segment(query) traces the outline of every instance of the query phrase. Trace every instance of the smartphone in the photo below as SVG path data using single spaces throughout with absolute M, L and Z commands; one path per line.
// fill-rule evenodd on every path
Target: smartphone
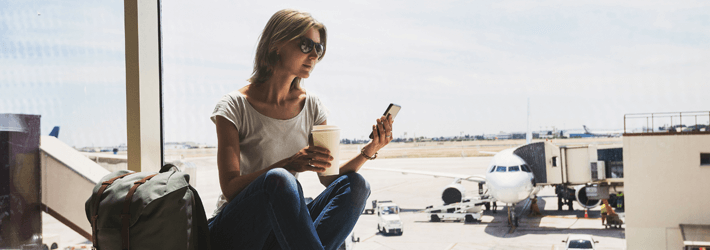
M 397 117 L 396 116 L 400 110 L 401 108 L 402 107 L 396 104 L 390 103 L 383 115 L 386 116 L 389 114 L 390 114 L 393 119 Z M 374 139 L 374 132 L 371 132 L 371 133 L 369 136 L 370 139 Z

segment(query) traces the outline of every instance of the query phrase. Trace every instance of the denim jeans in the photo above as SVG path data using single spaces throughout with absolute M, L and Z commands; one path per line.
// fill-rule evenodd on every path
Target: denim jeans
M 223 210 L 209 222 L 210 235 L 213 249 L 268 249 L 274 247 L 284 249 L 337 249 L 349 235 L 363 210 L 370 193 L 369 183 L 359 174 L 351 173 L 339 177 L 311 202 L 306 204 L 301 185 L 293 175 L 284 169 L 276 167 L 256 179 L 227 204 Z

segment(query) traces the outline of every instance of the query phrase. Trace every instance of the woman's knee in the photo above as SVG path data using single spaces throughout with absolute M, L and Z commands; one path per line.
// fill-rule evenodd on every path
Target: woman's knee
M 358 198 L 364 202 L 369 197 L 370 193 L 370 185 L 364 177 L 358 173 L 348 173 L 347 176 L 353 196 Z
M 268 190 L 282 191 L 291 190 L 297 192 L 298 188 L 298 184 L 295 176 L 286 170 L 282 168 L 275 168 L 266 172 L 264 178 L 264 187 Z

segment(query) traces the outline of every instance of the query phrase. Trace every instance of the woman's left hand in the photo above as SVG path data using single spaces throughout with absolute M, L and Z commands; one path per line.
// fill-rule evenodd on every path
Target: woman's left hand
M 393 138 L 393 131 L 392 133 L 394 119 L 388 114 L 387 116 L 383 116 L 375 121 L 378 122 L 372 127 L 373 131 L 373 138 L 371 142 L 366 146 L 365 153 L 369 155 L 373 155 L 378 152 L 381 148 L 385 147 Z

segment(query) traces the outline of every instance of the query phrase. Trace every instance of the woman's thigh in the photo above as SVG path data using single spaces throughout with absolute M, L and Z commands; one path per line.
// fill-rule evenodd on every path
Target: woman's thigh
M 273 231 L 269 214 L 271 204 L 267 193 L 276 190 L 280 192 L 292 193 L 299 194 L 298 184 L 293 175 L 282 169 L 280 170 L 272 170 L 257 178 L 232 200 L 225 207 L 212 221 L 209 225 L 210 229 L 212 244 L 215 249 L 261 249 L 267 238 Z

